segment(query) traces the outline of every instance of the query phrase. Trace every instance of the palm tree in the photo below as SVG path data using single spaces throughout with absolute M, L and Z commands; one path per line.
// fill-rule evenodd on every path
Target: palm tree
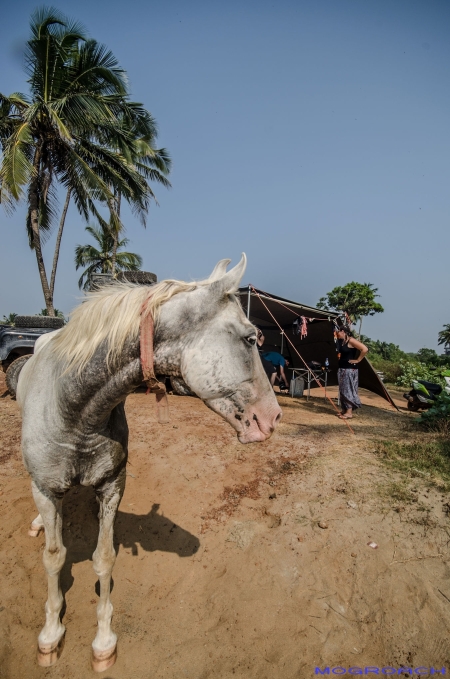
M 92 226 L 87 226 L 85 230 L 92 235 L 98 245 L 98 248 L 93 245 L 88 244 L 84 245 L 78 245 L 75 250 L 75 263 L 77 271 L 80 267 L 88 266 L 83 272 L 78 282 L 79 289 L 89 290 L 92 274 L 97 273 L 112 273 L 113 269 L 113 253 L 115 238 L 117 234 L 116 230 L 102 223 L 99 228 Z M 129 239 L 123 239 L 117 242 L 115 257 L 115 268 L 121 271 L 138 271 L 142 265 L 142 259 L 138 254 L 120 251 L 128 245 Z
M 450 345 L 450 324 L 446 324 L 442 327 L 444 328 L 438 334 L 438 344 L 441 345 L 443 344 L 446 350 Z
M 118 231 L 121 226 L 118 213 L 114 208 L 114 195 L 119 195 L 129 202 L 144 224 L 152 194 L 145 173 L 132 161 L 136 156 L 135 147 L 137 138 L 153 140 L 156 136 L 154 121 L 142 105 L 129 100 L 125 74 L 110 51 L 95 41 L 87 39 L 84 29 L 78 24 L 68 20 L 56 10 L 44 8 L 34 13 L 31 23 L 32 36 L 27 44 L 26 60 L 31 96 L 15 93 L 7 97 L 0 94 L 0 146 L 3 154 L 0 172 L 0 199 L 8 210 L 23 196 L 27 187 L 28 216 L 27 223 L 30 245 L 35 250 L 45 303 L 49 315 L 54 315 L 53 297 L 59 249 L 70 199 L 85 219 L 92 213 L 102 222 L 96 206 L 98 200 L 110 206 L 112 224 Z M 58 232 L 50 282 L 44 264 L 42 247 L 56 218 L 56 197 L 55 180 L 65 187 L 66 197 Z M 155 167 L 152 178 L 167 183 L 170 162 L 165 149 L 153 151 L 162 160 Z
M 149 194 L 158 205 L 156 198 L 148 184 L 149 180 L 158 182 L 167 188 L 171 186 L 167 178 L 171 168 L 171 161 L 170 157 L 165 149 L 155 149 L 154 145 L 157 135 L 157 128 L 155 120 L 150 116 L 147 128 L 143 135 L 142 126 L 136 125 L 136 121 L 124 120 L 124 126 L 128 141 L 127 145 L 120 150 L 134 166 L 139 173 L 147 182 Z M 124 228 L 120 220 L 121 190 L 115 192 L 114 200 L 109 202 L 110 213 L 113 225 L 115 225 L 112 258 L 112 274 L 115 275 L 116 254 L 118 243 L 119 233 Z
M 5 325 L 9 325 L 13 326 L 15 323 L 15 318 L 16 318 L 18 314 L 13 312 L 14 313 L 10 313 L 8 316 L 4 315 L 3 318 L 3 324 Z

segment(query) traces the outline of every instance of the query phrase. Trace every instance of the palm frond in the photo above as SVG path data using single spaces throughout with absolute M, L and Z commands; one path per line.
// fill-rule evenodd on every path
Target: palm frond
M 32 13 L 31 18 L 30 25 L 32 36 L 37 40 L 41 39 L 48 30 L 49 26 L 57 24 L 64 26 L 66 25 L 66 18 L 62 12 L 52 7 L 43 6 L 38 8 Z
M 71 67 L 72 76 L 70 85 L 68 89 L 68 93 L 79 90 L 84 91 L 101 92 L 104 96 L 108 94 L 122 95 L 126 95 L 128 83 L 126 73 L 119 65 L 114 55 L 106 46 L 99 43 L 94 40 L 88 40 L 81 46 Z
M 10 192 L 7 185 L 2 180 L 0 175 L 0 202 L 5 210 L 6 213 L 9 217 L 14 212 L 16 205 L 16 201 Z
M 52 232 L 57 220 L 58 212 L 58 198 L 56 188 L 52 182 L 51 175 L 47 173 L 40 177 L 39 196 L 39 227 L 41 231 L 41 241 L 43 246 L 47 242 Z
M 133 253 L 125 252 L 117 252 L 116 257 L 116 267 L 121 270 L 135 271 L 139 270 L 142 266 L 143 261 L 141 256 L 137 254 Z
M 33 140 L 31 135 L 29 123 L 23 122 L 17 129 L 4 145 L 2 164 L 0 170 L 0 180 L 5 191 L 15 200 L 19 200 L 23 193 L 23 188 L 30 180 L 33 175 L 33 166 L 30 160 L 30 148 Z
M 91 265 L 101 260 L 101 252 L 93 246 L 89 245 L 83 245 L 85 246 L 78 245 L 75 250 L 75 259 L 76 271 L 82 266 Z
M 79 280 L 79 287 L 89 288 L 90 282 L 90 278 L 93 273 L 100 272 L 106 273 L 112 270 L 112 256 L 114 245 L 114 229 L 111 225 L 103 224 L 98 227 L 93 225 L 88 225 L 85 229 L 94 239 L 99 247 L 96 247 L 90 244 L 82 245 L 78 245 L 75 250 L 75 263 L 76 269 L 87 266 Z M 128 239 L 124 238 L 119 241 L 117 245 L 116 260 L 116 270 L 128 270 L 132 271 L 139 270 L 142 265 L 142 260 L 141 256 L 135 253 L 127 252 L 121 250 L 128 245 Z
M 94 263 L 85 269 L 82 274 L 78 281 L 78 285 L 79 289 L 88 290 L 90 285 L 90 281 L 92 274 L 101 272 L 101 267 L 98 263 Z

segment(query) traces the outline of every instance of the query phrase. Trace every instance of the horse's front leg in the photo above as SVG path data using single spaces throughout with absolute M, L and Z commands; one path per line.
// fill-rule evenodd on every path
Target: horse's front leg
M 46 604 L 46 622 L 38 638 L 38 664 L 45 667 L 51 666 L 57 661 L 60 650 L 60 645 L 66 629 L 59 619 L 63 603 L 63 597 L 60 587 L 60 572 L 65 562 L 66 550 L 62 541 L 62 499 L 54 497 L 50 494 L 45 495 L 32 483 L 33 496 L 45 529 L 45 536 L 46 542 L 43 557 L 43 561 L 48 577 L 48 598 Z
M 112 570 L 116 559 L 116 555 L 113 544 L 113 535 L 114 523 L 120 501 L 122 497 L 125 485 L 125 466 L 117 478 L 95 489 L 100 503 L 99 518 L 99 534 L 97 547 L 93 555 L 93 565 L 100 584 L 100 598 L 97 608 L 98 630 L 92 645 L 93 649 L 92 667 L 96 671 L 101 672 L 113 665 L 116 659 L 116 649 L 117 639 L 116 635 L 111 629 L 111 621 L 113 609 L 110 599 L 110 586 Z

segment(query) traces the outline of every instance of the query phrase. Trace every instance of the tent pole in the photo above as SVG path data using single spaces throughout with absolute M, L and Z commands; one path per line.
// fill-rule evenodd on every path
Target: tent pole
M 247 317 L 249 320 L 250 316 L 250 309 L 251 295 L 250 284 L 248 287 L 248 291 L 247 310 Z
M 283 354 L 284 344 L 283 342 L 284 338 L 284 332 L 282 329 L 281 334 L 281 352 L 279 353 Z

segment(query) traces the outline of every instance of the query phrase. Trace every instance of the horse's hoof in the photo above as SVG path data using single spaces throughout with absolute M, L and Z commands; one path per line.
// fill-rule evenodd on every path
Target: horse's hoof
M 38 645 L 37 657 L 37 661 L 39 666 L 44 667 L 48 667 L 52 666 L 56 663 L 60 656 L 64 645 L 64 634 L 59 641 L 52 645 L 40 647 Z
M 116 662 L 117 654 L 117 647 L 116 645 L 112 648 L 101 652 L 93 650 L 92 661 L 92 667 L 94 671 L 98 672 L 102 672 L 106 670 L 112 666 Z
M 32 523 L 30 528 L 27 534 L 31 537 L 36 537 L 41 533 L 39 532 L 44 531 L 44 526 L 39 524 L 36 524 Z

